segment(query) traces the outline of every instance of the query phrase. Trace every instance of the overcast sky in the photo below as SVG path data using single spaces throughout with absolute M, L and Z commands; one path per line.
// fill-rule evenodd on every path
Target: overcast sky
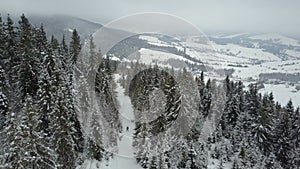
M 160 12 L 167 13 L 181 17 L 196 25 L 203 31 L 216 32 L 277 32 L 292 35 L 300 36 L 300 0 L 205 0 L 118 0 L 32 0 L 0 0 L 0 10 L 2 15 L 9 13 L 21 15 L 21 13 L 30 14 L 66 14 L 76 16 L 103 24 L 120 17 L 136 13 L 145 12 Z

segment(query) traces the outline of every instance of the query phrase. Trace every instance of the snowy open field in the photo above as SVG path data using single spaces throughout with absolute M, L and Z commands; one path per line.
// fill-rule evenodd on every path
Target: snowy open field
M 291 87 L 287 85 L 282 84 L 276 85 L 268 84 L 264 84 L 265 88 L 260 90 L 261 93 L 268 93 L 273 92 L 274 94 L 275 100 L 279 102 L 282 105 L 286 105 L 291 98 L 293 102 L 293 103 L 295 106 L 296 107 L 300 106 L 300 91 L 296 91 L 295 88 L 296 87 Z

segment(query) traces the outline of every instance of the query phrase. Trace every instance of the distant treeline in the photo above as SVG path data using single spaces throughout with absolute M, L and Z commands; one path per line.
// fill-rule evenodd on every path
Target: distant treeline
M 277 79 L 283 81 L 295 82 L 299 82 L 300 80 L 300 73 L 294 73 L 296 74 L 288 73 L 262 73 L 259 75 L 259 79 L 263 81 L 264 80 L 273 79 Z

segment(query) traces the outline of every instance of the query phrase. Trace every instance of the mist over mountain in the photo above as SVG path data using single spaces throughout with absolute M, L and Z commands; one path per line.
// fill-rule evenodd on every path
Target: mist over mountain
M 32 14 L 28 16 L 27 16 L 32 25 L 36 27 L 40 27 L 42 24 L 45 29 L 47 36 L 48 39 L 50 39 L 52 35 L 59 40 L 61 40 L 63 36 L 64 35 L 65 35 L 66 41 L 69 42 L 73 31 L 75 29 L 78 31 L 80 36 L 82 40 L 89 39 L 89 36 L 95 32 L 100 28 L 103 26 L 99 23 L 92 22 L 88 20 L 82 19 L 78 17 L 67 15 L 58 15 L 60 14 L 52 15 L 42 15 Z M 14 24 L 16 25 L 20 24 L 18 22 L 20 19 L 19 14 L 14 13 L 9 15 L 14 19 Z M 8 15 L 6 15 L 2 13 L 2 17 L 5 22 L 7 16 Z

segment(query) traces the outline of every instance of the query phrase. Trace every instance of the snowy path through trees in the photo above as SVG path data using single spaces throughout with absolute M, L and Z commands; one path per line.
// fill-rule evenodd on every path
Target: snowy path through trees
M 117 87 L 116 89 L 117 95 L 117 99 L 120 105 L 119 110 L 120 114 L 120 118 L 122 123 L 123 130 L 121 134 L 120 133 L 120 138 L 118 142 L 118 147 L 119 151 L 118 154 L 115 154 L 113 159 L 110 160 L 108 166 L 106 166 L 105 161 L 102 165 L 101 168 L 110 169 L 141 169 L 141 167 L 137 164 L 133 153 L 134 153 L 134 149 L 132 145 L 133 138 L 132 138 L 134 131 L 135 124 L 134 123 L 134 117 L 132 105 L 129 97 L 124 95 L 124 88 L 120 86 L 121 85 L 117 82 L 121 75 L 115 74 L 115 79 L 117 83 Z M 128 126 L 128 130 L 127 132 L 127 128 Z
M 116 93 L 117 91 L 117 99 L 119 103 L 120 107 L 119 106 L 120 117 L 122 124 L 123 130 L 121 134 L 120 132 L 120 138 L 118 141 L 118 153 L 114 154 L 114 158 L 109 160 L 109 162 L 108 162 L 104 160 L 101 162 L 100 168 L 103 169 L 143 169 L 136 162 L 135 158 L 134 157 L 134 149 L 132 145 L 133 140 L 132 136 L 133 136 L 135 124 L 134 123 L 134 117 L 132 105 L 129 97 L 124 95 L 124 88 L 120 86 L 121 85 L 117 82 L 121 75 L 115 74 L 115 80 L 117 84 Z M 97 163 L 99 163 L 95 160 L 91 160 L 93 161 L 86 161 L 84 165 L 82 165 L 86 167 L 83 169 L 97 169 Z M 127 132 L 127 128 L 128 126 L 128 130 Z

